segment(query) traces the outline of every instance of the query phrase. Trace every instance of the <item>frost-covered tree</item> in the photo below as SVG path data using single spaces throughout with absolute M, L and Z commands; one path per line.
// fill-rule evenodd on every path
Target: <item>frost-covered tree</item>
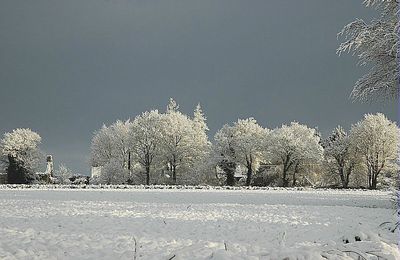
M 208 178 L 208 177 L 201 175 L 207 175 L 206 171 L 210 170 L 210 165 L 209 161 L 211 152 L 211 143 L 208 138 L 207 132 L 209 131 L 206 121 L 206 117 L 199 103 L 195 109 L 193 115 L 192 124 L 193 132 L 193 136 L 192 143 L 196 149 L 192 149 L 192 155 L 189 162 L 191 170 L 190 177 L 192 177 L 186 180 L 192 184 L 198 183 Z
M 131 146 L 130 139 L 130 131 L 131 123 L 129 120 L 124 122 L 118 120 L 113 124 L 109 126 L 104 125 L 101 129 L 95 132 L 92 139 L 91 150 L 91 162 L 92 166 L 97 167 L 102 166 L 102 173 L 106 174 L 107 169 L 112 169 L 112 172 L 116 172 L 119 166 L 120 172 L 127 170 L 129 167 L 130 161 L 130 150 Z
M 102 167 L 101 173 L 105 176 L 104 180 L 108 182 L 112 180 L 105 171 L 117 172 L 119 164 L 120 173 L 131 169 L 132 160 L 134 160 L 134 165 L 139 165 L 144 169 L 146 176 L 146 184 L 150 183 L 151 168 L 163 164 L 171 174 L 173 183 L 177 183 L 177 172 L 185 173 L 185 178 L 181 180 L 183 182 L 188 181 L 193 183 L 197 176 L 204 160 L 209 155 L 210 145 L 207 135 L 208 128 L 206 123 L 206 119 L 199 104 L 195 109 L 193 119 L 184 114 L 179 111 L 179 105 L 171 98 L 166 113 L 162 114 L 155 110 L 148 112 L 136 117 L 133 122 L 127 121 L 126 122 L 118 121 L 108 127 L 104 125 L 101 129 L 94 133 L 91 146 L 91 164 L 95 167 Z M 156 176 L 159 181 L 168 174 L 160 174 L 164 176 Z
M 395 0 L 365 0 L 364 3 L 367 7 L 372 7 L 381 11 L 380 17 L 368 23 L 361 19 L 357 19 L 345 26 L 339 34 L 339 36 L 344 36 L 345 40 L 336 51 L 339 55 L 345 52 L 351 52 L 359 58 L 359 65 L 370 67 L 369 72 L 359 79 L 356 83 L 352 92 L 352 97 L 361 100 L 367 100 L 375 97 L 386 98 L 394 98 L 398 97 L 399 87 L 399 65 L 398 61 L 399 55 L 398 49 L 399 45 L 399 21 L 398 17 L 399 5 L 399 1 Z
M 250 186 L 252 180 L 253 174 L 257 169 L 257 167 L 264 154 L 264 143 L 267 136 L 268 130 L 267 130 L 260 126 L 254 118 L 250 118 L 246 119 L 240 119 L 232 126 L 226 125 L 215 135 L 215 148 L 220 157 L 219 162 L 220 166 L 227 172 L 227 180 L 232 181 L 232 176 L 234 173 L 237 165 L 243 165 L 247 170 L 246 186 Z
M 34 174 L 38 167 L 38 162 L 42 159 L 42 155 L 39 149 L 39 146 L 41 142 L 41 137 L 35 132 L 29 129 L 22 129 L 18 128 L 9 133 L 5 133 L 0 145 L 1 149 L 1 154 L 7 158 L 7 167 L 8 183 L 31 183 L 34 179 Z
M 124 168 L 121 168 L 121 166 L 120 161 L 113 160 L 109 161 L 106 165 L 102 167 L 100 174 L 97 179 L 96 181 L 99 183 L 106 184 L 122 184 L 126 183 L 129 177 L 129 173 L 128 169 Z
M 182 113 L 178 110 L 179 107 L 173 99 L 170 99 L 166 113 L 161 116 L 161 136 L 160 149 L 163 157 L 167 164 L 168 168 L 172 175 L 172 182 L 177 184 L 177 174 L 178 168 L 181 168 L 188 172 L 192 171 L 193 162 L 197 160 L 202 152 L 201 150 L 204 149 L 203 143 L 199 143 L 198 132 L 196 132 L 193 121 L 187 116 Z
M 72 171 L 66 167 L 63 163 L 61 163 L 55 173 L 55 177 L 57 178 L 59 183 L 62 184 L 69 184 L 71 183 L 70 179 L 73 175 Z
M 366 114 L 363 120 L 360 121 L 351 128 L 351 141 L 353 146 L 357 148 L 357 151 L 360 155 L 367 170 L 368 180 L 368 187 L 371 189 L 377 189 L 378 178 L 387 167 L 396 163 L 398 142 L 398 129 L 395 123 L 386 118 L 385 114 L 378 113 L 376 114 Z
M 157 110 L 153 110 L 149 112 L 145 112 L 135 118 L 132 124 L 130 133 L 131 139 L 131 150 L 136 161 L 145 169 L 146 179 L 146 184 L 149 185 L 150 183 L 150 172 L 156 156 L 160 156 L 159 145 L 161 138 L 161 115 Z
M 110 126 L 112 141 L 114 152 L 113 151 L 114 157 L 114 162 L 119 162 L 122 169 L 129 169 L 130 160 L 129 155 L 131 147 L 130 139 L 130 135 L 131 127 L 132 123 L 128 120 L 124 122 L 119 120 L 118 119 L 115 123 Z
M 213 145 L 214 159 L 216 160 L 216 164 L 225 172 L 226 176 L 226 185 L 231 186 L 235 185 L 235 180 L 234 176 L 237 166 L 237 162 L 235 146 L 234 131 L 233 127 L 228 125 L 224 125 L 214 136 L 214 147 Z
M 239 159 L 238 162 L 246 167 L 247 171 L 246 185 L 250 186 L 252 180 L 253 174 L 257 169 L 257 167 L 262 158 L 264 154 L 264 144 L 267 137 L 268 131 L 259 125 L 254 118 L 249 118 L 247 119 L 240 119 L 234 124 L 235 150 L 237 151 L 236 158 Z
M 282 185 L 285 187 L 289 185 L 289 176 L 290 171 L 293 171 L 293 180 L 292 184 L 296 185 L 296 175 L 301 166 L 305 164 L 311 164 L 321 162 L 323 154 L 323 149 L 320 143 L 320 139 L 315 129 L 303 125 L 293 121 L 290 125 L 284 125 L 280 128 L 275 129 L 271 132 L 267 148 L 269 150 L 272 161 L 282 165 Z
M 341 126 L 339 126 L 334 129 L 329 137 L 323 141 L 324 152 L 325 158 L 327 162 L 329 168 L 333 169 L 335 174 L 339 176 L 343 188 L 347 188 L 349 184 L 351 174 L 352 174 L 357 163 L 357 157 L 355 149 L 351 145 L 350 138 Z
M 91 142 L 91 165 L 95 167 L 103 166 L 107 164 L 113 157 L 113 140 L 112 133 L 110 130 L 110 128 L 105 125 L 103 125 L 99 130 L 95 132 Z
M 117 161 L 121 166 L 121 168 L 127 168 L 128 164 L 130 145 L 130 134 L 129 134 L 131 123 L 129 120 L 124 122 L 119 120 L 114 123 L 108 127 L 104 125 L 99 131 L 96 131 L 92 140 L 91 151 L 91 160 L 93 166 L 103 166 L 112 160 L 116 163 Z
M 198 104 L 195 109 L 193 115 L 193 117 L 194 127 L 199 129 L 201 132 L 202 133 L 206 134 L 206 130 L 207 132 L 209 129 L 206 123 L 206 117 L 202 109 L 200 104 Z M 205 139 L 207 139 L 206 137 Z

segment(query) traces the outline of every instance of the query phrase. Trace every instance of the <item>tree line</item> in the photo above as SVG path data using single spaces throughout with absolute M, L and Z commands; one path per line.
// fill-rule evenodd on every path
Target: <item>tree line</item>
M 273 129 L 262 127 L 254 118 L 240 119 L 219 129 L 211 142 L 208 137 L 208 128 L 205 115 L 200 105 L 196 106 L 192 116 L 182 113 L 174 100 L 170 99 L 166 111 L 161 113 L 157 110 L 146 111 L 132 120 L 123 121 L 119 120 L 108 126 L 104 125 L 94 133 L 91 143 L 91 157 L 90 164 L 98 172 L 92 176 L 91 182 L 101 184 L 142 184 L 235 185 L 280 186 L 284 187 L 310 185 L 314 186 L 351 187 L 367 187 L 371 189 L 395 185 L 398 168 L 397 159 L 398 137 L 398 127 L 383 114 L 366 114 L 363 119 L 353 125 L 348 133 L 340 126 L 336 127 L 328 137 L 323 139 L 317 129 L 295 122 Z M 42 138 L 30 129 L 17 129 L 5 134 L 0 144 L 2 163 L 7 174 L 9 183 L 31 183 L 38 179 L 34 176 L 43 157 L 39 147 Z M 62 164 L 51 181 L 66 183 L 72 173 Z
M 352 186 L 363 186 L 373 189 L 377 188 L 381 176 L 387 182 L 393 181 L 397 168 L 397 126 L 382 114 L 368 114 L 359 122 L 353 125 L 349 133 L 339 126 L 325 139 L 321 139 L 320 133 L 314 128 L 295 122 L 271 130 L 260 126 L 254 118 L 240 119 L 232 124 L 226 124 L 215 134 L 213 142 L 208 141 L 206 118 L 199 104 L 195 109 L 192 117 L 183 114 L 172 98 L 164 114 L 154 110 L 139 115 L 132 121 L 118 121 L 109 126 L 104 126 L 93 135 L 91 151 L 92 166 L 101 167 L 101 173 L 96 180 L 100 183 L 186 184 L 243 185 L 271 185 L 284 187 L 302 185 L 304 180 L 314 185 L 349 187 L 352 182 L 352 177 L 360 179 L 362 175 L 365 178 Z M 243 176 L 236 177 L 238 169 L 242 169 Z M 274 170 L 265 172 L 266 167 Z

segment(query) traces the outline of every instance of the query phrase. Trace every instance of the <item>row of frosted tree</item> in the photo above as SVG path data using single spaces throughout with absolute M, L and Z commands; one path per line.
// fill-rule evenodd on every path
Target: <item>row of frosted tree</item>
M 179 106 L 172 98 L 165 112 L 161 113 L 156 110 L 145 112 L 128 121 L 118 121 L 95 132 L 91 146 L 91 164 L 98 170 L 93 182 L 108 184 L 130 183 L 135 184 L 184 184 L 193 185 L 202 184 L 219 185 L 298 186 L 302 185 L 348 187 L 366 187 L 373 189 L 383 186 L 394 185 L 397 174 L 397 143 L 398 129 L 395 123 L 390 121 L 382 114 L 368 114 L 360 121 L 352 126 L 349 134 L 339 125 L 326 139 L 321 139 L 320 133 L 315 129 L 296 122 L 270 130 L 259 125 L 254 118 L 241 119 L 229 125 L 225 125 L 216 133 L 212 143 L 208 139 L 206 118 L 200 106 L 196 107 L 192 117 L 179 112 Z
M 260 126 L 254 118 L 240 119 L 232 124 L 223 126 L 215 135 L 211 143 L 208 138 L 206 118 L 200 106 L 196 107 L 192 117 L 179 112 L 179 106 L 171 99 L 166 111 L 161 113 L 156 110 L 145 112 L 128 121 L 118 121 L 95 132 L 91 143 L 91 164 L 96 170 L 91 183 L 110 184 L 183 184 L 282 186 L 302 186 L 367 187 L 371 189 L 396 185 L 398 166 L 397 154 L 398 146 L 398 127 L 382 114 L 368 114 L 361 120 L 352 126 L 348 134 L 340 125 L 326 138 L 322 138 L 317 129 L 295 122 L 271 130 Z M 39 148 L 41 137 L 29 129 L 17 129 L 4 135 L 0 143 L 1 164 L 7 173 L 9 183 L 35 183 L 40 163 L 44 161 L 44 157 Z M 62 164 L 56 172 L 57 181 L 67 184 L 72 173 Z

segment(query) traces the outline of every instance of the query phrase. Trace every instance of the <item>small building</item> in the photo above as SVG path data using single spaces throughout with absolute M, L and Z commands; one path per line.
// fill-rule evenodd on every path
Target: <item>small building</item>
M 101 176 L 102 168 L 102 166 L 92 166 L 91 171 L 91 178 L 94 179 L 95 179 Z

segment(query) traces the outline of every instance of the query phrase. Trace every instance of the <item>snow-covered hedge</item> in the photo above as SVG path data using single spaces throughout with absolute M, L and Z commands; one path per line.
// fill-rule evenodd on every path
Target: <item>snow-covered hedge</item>
M 0 184 L 0 189 L 37 189 L 41 190 L 56 189 L 125 189 L 148 190 L 215 190 L 241 190 L 280 191 L 312 191 L 316 190 L 323 191 L 341 191 L 345 192 L 350 191 L 367 191 L 372 192 L 371 190 L 365 189 L 342 189 L 322 188 L 300 187 L 268 187 L 246 186 L 210 186 L 206 185 L 202 186 L 180 185 L 113 185 L 91 184 L 87 185 L 83 184 L 72 184 L 68 185 L 54 184 L 40 185 L 42 184 L 33 184 L 29 185 L 25 184 Z M 376 190 L 376 192 L 380 192 L 384 190 Z

